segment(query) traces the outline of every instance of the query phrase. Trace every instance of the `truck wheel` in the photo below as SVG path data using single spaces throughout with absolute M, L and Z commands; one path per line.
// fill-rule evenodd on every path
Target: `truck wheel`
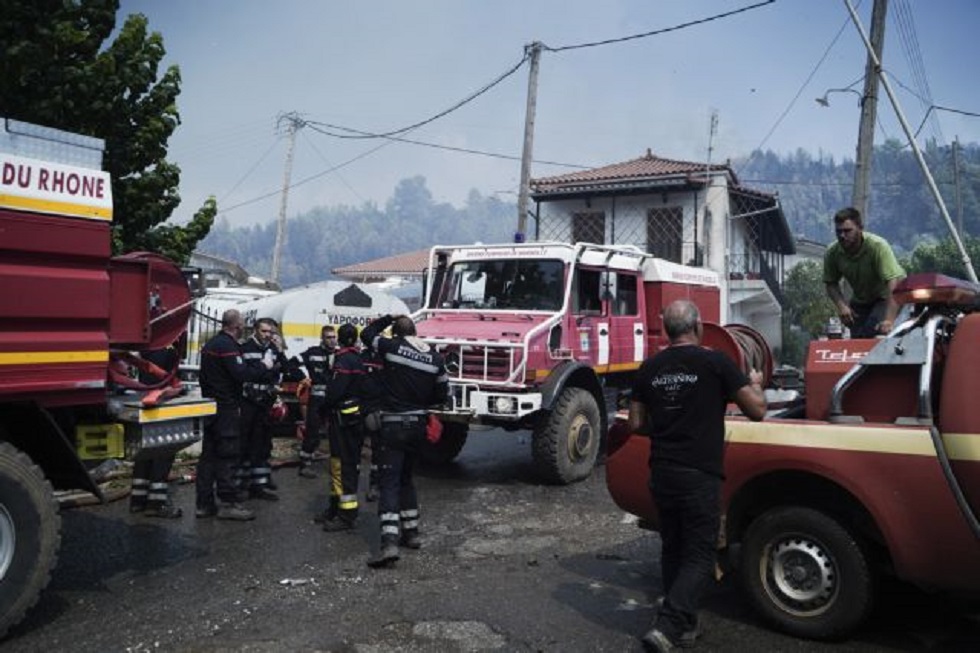
M 794 636 L 817 639 L 834 639 L 844 636 L 860 624 L 869 614 L 874 602 L 874 578 L 864 551 L 848 530 L 832 517 L 813 509 L 801 507 L 779 507 L 766 512 L 751 524 L 742 544 L 740 573 L 743 587 L 757 610 L 776 627 Z
M 596 463 L 600 437 L 600 410 L 592 393 L 580 388 L 570 387 L 563 390 L 552 410 L 537 427 L 533 435 L 533 457 L 535 465 L 546 481 L 559 484 L 568 484 L 588 477 Z
M 50 572 L 56 563 L 60 539 L 61 520 L 51 485 L 30 458 L 6 442 L 0 442 L 0 637 L 4 636 L 9 628 L 20 621 L 28 609 L 34 605 L 50 578 Z
M 439 443 L 433 444 L 424 439 L 421 449 L 421 457 L 425 463 L 436 465 L 447 464 L 456 458 L 465 444 L 468 433 L 468 424 L 456 422 L 443 422 L 443 430 Z

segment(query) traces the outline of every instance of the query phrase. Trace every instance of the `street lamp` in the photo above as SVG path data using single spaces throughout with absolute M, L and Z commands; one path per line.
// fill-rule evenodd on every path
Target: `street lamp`
M 855 89 L 851 88 L 834 88 L 832 89 L 828 89 L 822 97 L 815 98 L 815 101 L 823 107 L 829 107 L 830 104 L 828 96 L 833 93 L 849 92 L 858 95 L 859 99 L 858 105 L 860 106 L 863 99 L 863 95 Z

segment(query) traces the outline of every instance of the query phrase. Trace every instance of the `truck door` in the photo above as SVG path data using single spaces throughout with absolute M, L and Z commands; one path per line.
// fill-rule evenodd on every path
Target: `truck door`
M 605 372 L 600 367 L 608 366 L 610 353 L 610 326 L 605 307 L 607 303 L 602 301 L 602 275 L 599 269 L 575 268 L 571 301 L 571 322 L 569 330 L 572 339 L 571 348 L 576 359 L 589 363 L 600 372 Z
M 637 273 L 618 271 L 610 271 L 607 276 L 609 280 L 606 294 L 607 308 L 610 335 L 609 339 L 611 352 L 609 362 L 613 371 L 621 371 L 635 368 L 642 362 L 646 354 L 645 347 L 645 327 L 640 315 L 638 289 L 640 285 Z

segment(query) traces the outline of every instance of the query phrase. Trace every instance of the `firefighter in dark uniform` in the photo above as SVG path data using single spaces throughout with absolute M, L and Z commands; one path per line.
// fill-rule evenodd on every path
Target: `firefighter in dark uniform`
M 242 424 L 242 453 L 238 473 L 238 483 L 241 489 L 247 490 L 250 498 L 278 501 L 279 497 L 270 487 L 271 477 L 271 428 L 268 420 L 269 412 L 276 399 L 276 390 L 281 370 L 281 356 L 271 342 L 276 327 L 275 321 L 269 318 L 261 318 L 255 321 L 252 336 L 241 345 L 242 357 L 246 365 L 259 369 L 270 363 L 275 374 L 260 381 L 249 381 L 243 384 Z
M 299 475 L 308 478 L 316 478 L 317 474 L 311 467 L 322 439 L 321 431 L 324 423 L 321 414 L 336 348 L 336 334 L 333 326 L 327 325 L 322 327 L 320 344 L 312 346 L 302 353 L 301 357 L 305 366 L 311 382 L 310 391 L 305 420 L 305 431 L 299 455 Z
M 366 373 L 361 387 L 362 401 L 362 409 L 366 416 L 373 414 L 380 410 L 380 399 L 382 395 L 381 381 L 379 372 L 382 368 L 382 363 L 376 352 L 365 348 L 361 350 L 362 363 Z M 378 444 L 380 424 L 377 420 L 364 419 L 365 441 L 370 441 L 370 464 L 368 488 L 365 497 L 368 502 L 374 502 L 380 497 L 378 458 Z
M 419 448 L 426 433 L 428 407 L 445 401 L 448 389 L 448 380 L 442 356 L 416 335 L 415 323 L 408 316 L 387 316 L 375 320 L 363 330 L 361 337 L 366 346 L 377 353 L 383 361 L 383 367 L 379 374 L 383 393 L 381 399 L 379 451 L 380 483 L 381 492 L 378 509 L 381 529 L 381 544 L 378 556 L 368 561 L 370 567 L 388 567 L 399 559 L 399 545 L 413 549 L 420 548 L 419 530 L 419 508 L 413 477 L 414 468 Z M 392 329 L 392 338 L 385 338 L 381 333 L 390 325 Z
M 351 324 L 344 324 L 339 328 L 338 335 L 339 348 L 336 352 L 330 381 L 324 402 L 324 409 L 329 418 L 330 462 L 330 502 L 325 517 L 323 529 L 329 531 L 351 530 L 354 526 L 358 513 L 359 464 L 363 442 L 363 415 L 361 401 L 361 387 L 365 372 L 360 354 L 357 348 L 357 328 Z
M 241 443 L 241 422 L 242 386 L 244 381 L 261 382 L 269 380 L 272 374 L 271 365 L 248 366 L 244 363 L 238 341 L 243 332 L 244 322 L 239 311 L 230 309 L 222 315 L 222 331 L 206 343 L 201 352 L 200 379 L 202 395 L 216 401 L 217 413 L 206 420 L 202 444 L 202 452 L 197 466 L 196 489 L 196 516 L 200 518 L 216 516 L 220 519 L 243 521 L 254 519 L 254 513 L 238 504 L 238 495 L 233 476 L 235 467 L 239 460 Z
M 134 462 L 130 501 L 130 512 L 140 512 L 149 517 L 168 518 L 178 518 L 182 516 L 182 509 L 172 504 L 169 489 L 169 478 L 176 455 L 176 450 L 168 450 L 148 456 L 143 451 Z M 165 348 L 140 353 L 140 358 L 153 364 L 169 378 L 177 374 L 179 359 L 178 351 L 173 345 Z M 142 368 L 139 372 L 139 381 L 148 386 L 159 384 L 162 379 Z

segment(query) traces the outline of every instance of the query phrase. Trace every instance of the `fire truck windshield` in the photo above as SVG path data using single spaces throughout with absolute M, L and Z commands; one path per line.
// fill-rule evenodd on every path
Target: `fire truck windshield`
M 499 259 L 491 260 L 457 262 L 451 266 L 441 290 L 437 306 L 443 308 L 556 311 L 562 307 L 564 284 L 564 264 L 559 260 L 523 259 Z

